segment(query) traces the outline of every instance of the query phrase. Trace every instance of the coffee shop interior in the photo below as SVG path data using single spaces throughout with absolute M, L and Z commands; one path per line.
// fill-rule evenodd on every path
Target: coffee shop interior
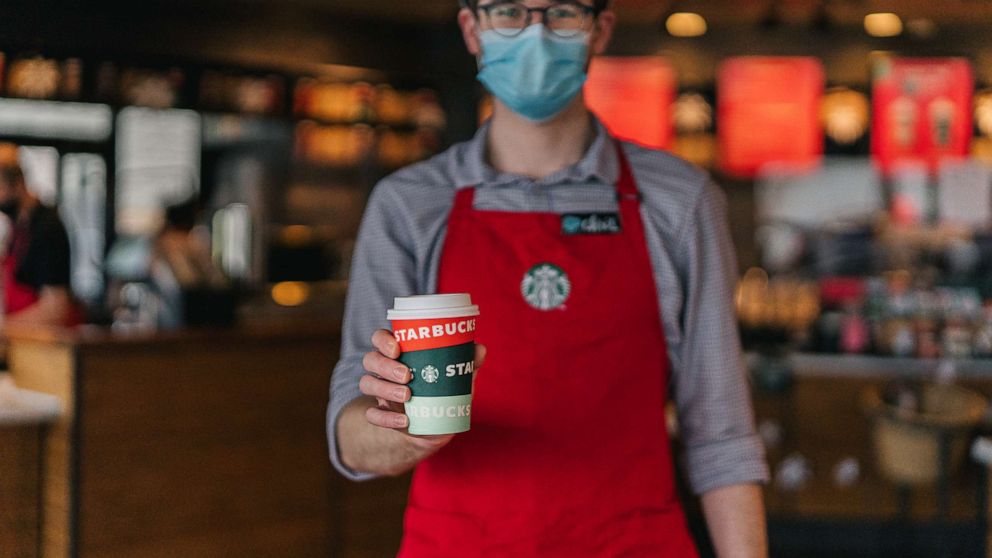
M 184 0 L 135 2 L 8 0 L 0 2 L 0 158 L 20 165 L 32 195 L 57 211 L 69 237 L 71 289 L 81 315 L 71 328 L 12 323 L 3 327 L 4 373 L 0 373 L 0 557 L 390 556 L 398 549 L 410 476 L 355 483 L 343 479 L 329 463 L 325 419 L 331 371 L 337 359 L 351 256 L 366 200 L 380 178 L 472 137 L 491 108 L 455 22 L 456 0 Z M 614 0 L 619 28 L 606 56 L 593 61 L 585 87 L 587 103 L 614 134 L 685 158 L 710 172 L 727 196 L 740 277 L 735 298 L 756 420 L 773 476 L 763 489 L 772 557 L 979 557 L 989 552 L 988 471 L 992 458 L 992 228 L 992 3 L 974 0 Z M 703 556 L 711 552 L 698 502 L 683 485 L 686 512 Z

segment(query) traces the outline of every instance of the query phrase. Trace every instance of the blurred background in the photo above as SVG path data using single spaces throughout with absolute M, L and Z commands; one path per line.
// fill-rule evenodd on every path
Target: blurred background
M 6 0 L 0 4 L 0 163 L 21 166 L 30 195 L 57 212 L 70 244 L 69 282 L 79 316 L 73 328 L 9 323 L 4 329 L 7 372 L 0 381 L 0 556 L 388 556 L 398 546 L 407 477 L 350 485 L 331 471 L 323 420 L 330 374 L 338 352 L 341 311 L 354 240 L 368 194 L 379 178 L 470 137 L 491 110 L 454 22 L 455 0 L 215 0 L 126 3 L 71 0 Z M 759 426 L 775 477 L 765 491 L 773 556 L 992 556 L 988 551 L 988 396 L 992 394 L 992 38 L 992 2 L 981 0 L 614 0 L 620 25 L 609 54 L 593 63 L 585 92 L 591 108 L 621 137 L 675 153 L 710 171 L 727 193 L 741 276 L 736 298 Z M 696 502 L 685 496 L 703 554 L 709 549 Z

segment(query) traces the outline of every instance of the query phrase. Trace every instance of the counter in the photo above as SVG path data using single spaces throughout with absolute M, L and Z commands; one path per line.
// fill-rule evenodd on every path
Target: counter
M 399 542 L 409 476 L 352 484 L 334 473 L 329 463 L 324 428 L 330 373 L 339 353 L 339 322 L 328 320 L 258 321 L 235 329 L 120 335 L 98 328 L 11 331 L 8 350 L 12 376 L 20 387 L 56 395 L 63 401 L 63 416 L 49 429 L 44 449 L 42 555 L 53 557 L 213 557 L 218 556 L 355 558 L 392 555 Z M 984 534 L 984 497 L 977 494 L 976 467 L 966 467 L 950 481 L 946 525 L 932 523 L 939 511 L 939 497 L 933 489 L 902 493 L 875 473 L 867 421 L 857 399 L 862 389 L 901 375 L 921 373 L 934 363 L 910 363 L 866 358 L 795 355 L 789 361 L 796 373 L 794 385 L 782 393 L 755 393 L 758 422 L 773 420 L 784 427 L 781 445 L 768 453 L 774 467 L 796 452 L 806 457 L 815 471 L 811 482 L 801 490 L 784 493 L 774 484 L 766 489 L 773 548 L 779 556 L 814 556 L 811 544 L 833 555 L 869 555 L 872 548 L 905 551 L 902 540 L 928 553 L 928 544 L 952 540 L 971 548 Z M 986 374 L 986 363 L 962 363 L 960 370 L 964 384 L 992 395 L 992 375 Z M 847 456 L 859 459 L 862 475 L 852 486 L 839 487 L 832 484 L 832 468 Z
M 51 557 L 260 556 L 329 556 L 335 549 L 334 474 L 328 460 L 324 424 L 330 374 L 339 349 L 339 327 L 335 322 L 291 324 L 153 334 L 119 335 L 97 328 L 10 331 L 8 358 L 12 375 L 20 387 L 57 395 L 63 402 L 63 417 L 50 429 L 44 449 L 42 555 Z
M 895 485 L 879 473 L 873 450 L 871 423 L 862 404 L 862 393 L 869 388 L 880 388 L 894 379 L 923 379 L 932 376 L 940 361 L 863 356 L 794 354 L 783 360 L 793 373 L 791 384 L 776 391 L 761 390 L 759 380 L 754 399 L 758 426 L 778 425 L 780 442 L 769 448 L 768 458 L 778 477 L 765 489 L 773 556 L 815 558 L 822 556 L 938 556 L 946 548 L 955 556 L 979 556 L 986 545 L 989 518 L 987 476 L 983 469 L 969 460 L 942 483 L 912 489 Z M 992 362 L 980 360 L 955 360 L 959 384 L 992 397 Z M 809 467 L 810 479 L 792 490 L 782 484 L 783 463 L 800 455 Z M 844 460 L 853 460 L 860 466 L 860 474 L 848 484 L 835 481 L 836 469 Z M 748 359 L 752 367 L 758 363 L 759 357 L 751 353 Z

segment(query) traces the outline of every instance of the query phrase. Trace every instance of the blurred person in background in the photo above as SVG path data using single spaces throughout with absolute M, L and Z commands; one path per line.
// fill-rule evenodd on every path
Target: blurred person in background
M 79 322 L 79 313 L 70 291 L 70 247 L 67 233 L 57 211 L 42 204 L 28 189 L 24 173 L 16 158 L 16 148 L 5 146 L 0 150 L 0 211 L 9 219 L 10 229 L 6 237 L 2 264 L 5 323 L 15 324 L 68 326 Z
M 646 556 L 689 558 L 697 555 L 678 496 L 664 413 L 669 393 L 677 408 L 689 484 L 700 499 L 717 556 L 759 558 L 768 555 L 761 485 L 769 479 L 764 450 L 756 432 L 732 302 L 737 269 L 727 223 L 725 196 L 705 172 L 670 154 L 616 140 L 587 108 L 581 91 L 592 55 L 605 51 L 616 21 L 605 0 L 560 1 L 464 0 L 458 19 L 468 51 L 479 60 L 479 79 L 494 96 L 494 113 L 473 139 L 384 179 L 371 195 L 357 243 L 346 307 L 341 358 L 333 374 L 328 419 L 331 458 L 338 470 L 355 481 L 415 470 L 404 522 L 400 557 L 507 556 L 518 558 Z M 410 397 L 410 370 L 397 360 L 400 351 L 384 317 L 395 296 L 466 291 L 480 308 L 477 365 L 487 362 L 476 378 L 470 432 L 441 436 L 410 436 L 403 405 Z

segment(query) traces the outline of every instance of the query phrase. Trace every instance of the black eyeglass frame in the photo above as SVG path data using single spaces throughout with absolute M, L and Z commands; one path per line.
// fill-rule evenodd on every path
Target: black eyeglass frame
M 476 5 L 476 18 L 480 12 L 485 14 L 487 18 L 491 20 L 491 10 L 500 6 L 504 6 L 508 4 L 516 4 L 526 11 L 525 21 L 525 25 L 514 32 L 510 34 L 505 34 L 501 31 L 510 31 L 511 29 L 502 28 L 502 30 L 494 28 L 498 33 L 508 37 L 513 37 L 518 35 L 524 31 L 530 24 L 531 17 L 533 13 L 541 13 L 541 23 L 547 26 L 547 15 L 548 11 L 562 5 L 566 5 L 580 8 L 583 12 L 584 17 L 592 16 L 595 19 L 602 10 L 574 0 L 570 1 L 559 1 L 542 8 L 534 8 L 528 7 L 519 0 L 497 0 L 497 1 L 482 5 Z M 558 33 L 552 30 L 552 33 L 558 34 Z M 560 35 L 566 38 L 567 35 Z

